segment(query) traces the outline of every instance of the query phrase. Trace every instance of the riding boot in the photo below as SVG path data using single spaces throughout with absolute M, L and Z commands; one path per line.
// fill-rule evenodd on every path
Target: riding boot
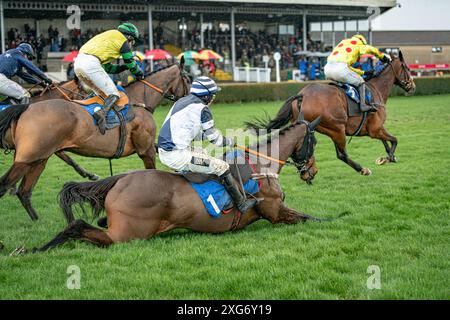
M 230 195 L 234 203 L 239 211 L 243 214 L 253 207 L 258 204 L 258 199 L 247 199 L 240 191 L 230 171 L 226 171 L 220 178 L 220 179 L 225 188 Z
M 371 104 L 372 105 L 367 105 L 366 102 L 366 84 L 364 83 L 359 86 L 360 102 L 360 108 L 361 112 L 376 112 L 377 110 L 375 106 Z
M 106 116 L 115 103 L 119 98 L 118 96 L 114 95 L 109 95 L 105 100 L 102 109 L 99 110 L 94 113 L 94 117 L 97 122 L 97 124 L 99 128 L 101 134 L 104 135 L 106 131 Z

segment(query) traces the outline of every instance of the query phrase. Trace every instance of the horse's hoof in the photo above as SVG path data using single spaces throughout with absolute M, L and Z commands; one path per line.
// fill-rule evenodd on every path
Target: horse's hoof
M 376 159 L 375 163 L 378 165 L 383 165 L 389 162 L 389 159 L 384 157 L 379 157 L 381 158 Z
M 18 256 L 23 255 L 27 253 L 27 249 L 23 246 L 19 246 L 21 247 L 17 247 L 13 252 L 11 252 L 10 256 Z
M 92 181 L 98 181 L 100 178 L 98 175 L 94 174 L 90 176 L 89 175 L 89 180 Z
M 361 171 L 361 175 L 368 176 L 370 176 L 372 174 L 371 170 L 367 168 L 363 168 Z
M 4 244 L 1 240 L 0 242 L 0 250 L 3 250 L 4 248 Z
M 392 156 L 389 160 L 390 162 L 397 163 L 397 158 L 394 156 Z

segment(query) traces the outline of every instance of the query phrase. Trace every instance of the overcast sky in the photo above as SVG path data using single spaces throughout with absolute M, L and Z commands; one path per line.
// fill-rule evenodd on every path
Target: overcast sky
M 411 31 L 430 30 L 450 30 L 450 0 L 397 0 L 397 2 L 401 4 L 401 8 L 397 7 L 392 9 L 373 20 L 373 30 L 380 31 L 388 31 L 407 30 Z

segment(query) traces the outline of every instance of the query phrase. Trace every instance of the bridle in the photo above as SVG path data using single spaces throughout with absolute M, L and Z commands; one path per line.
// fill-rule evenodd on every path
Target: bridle
M 308 164 L 314 153 L 314 147 L 317 141 L 314 135 L 314 130 L 311 129 L 308 122 L 304 120 L 299 120 L 297 123 L 305 124 L 307 132 L 304 137 L 302 145 L 300 149 L 295 152 L 291 155 L 293 162 L 287 161 L 286 160 L 286 164 L 289 164 L 295 166 L 299 174 L 302 175 L 307 172 L 308 176 L 307 183 L 311 183 L 311 181 L 314 176 L 311 171 L 313 163 L 309 165 Z
M 165 91 L 143 79 L 138 80 L 143 83 L 145 87 L 146 86 L 154 90 L 159 93 L 165 98 L 169 100 L 174 102 L 181 98 L 174 95 L 174 94 L 168 94 L 169 89 L 168 87 Z M 180 74 L 181 80 L 183 87 L 183 96 L 187 94 L 188 90 L 187 86 L 185 82 L 185 76 L 184 71 L 180 70 Z M 152 73 L 145 75 L 146 78 L 148 76 Z M 144 95 L 146 91 L 144 89 Z
M 395 78 L 395 82 L 394 83 L 399 86 L 407 92 L 411 90 L 413 85 L 413 81 L 409 75 L 409 80 L 404 80 L 400 78 L 400 76 L 396 73 L 393 65 L 391 61 L 389 64 L 389 65 L 391 68 Z M 409 68 L 407 66 L 404 61 L 401 61 L 402 73 L 408 73 Z
M 299 120 L 298 123 L 305 124 L 307 131 L 304 137 L 303 142 L 301 147 L 297 150 L 290 156 L 293 161 L 276 159 L 243 146 L 236 145 L 236 147 L 245 151 L 246 152 L 268 160 L 272 162 L 275 162 L 281 165 L 290 165 L 295 167 L 300 175 L 303 175 L 304 173 L 308 173 L 308 181 L 312 180 L 313 176 L 311 169 L 313 164 L 308 165 L 309 161 L 313 155 L 314 151 L 314 147 L 317 141 L 314 135 L 314 130 L 311 129 L 308 122 L 304 120 Z

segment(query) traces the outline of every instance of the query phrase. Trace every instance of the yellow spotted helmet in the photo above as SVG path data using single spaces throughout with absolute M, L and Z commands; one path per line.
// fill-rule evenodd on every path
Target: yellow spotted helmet
M 365 37 L 363 35 L 357 34 L 358 35 L 354 35 L 353 38 L 355 38 L 359 40 L 365 45 L 367 45 L 367 41 Z

